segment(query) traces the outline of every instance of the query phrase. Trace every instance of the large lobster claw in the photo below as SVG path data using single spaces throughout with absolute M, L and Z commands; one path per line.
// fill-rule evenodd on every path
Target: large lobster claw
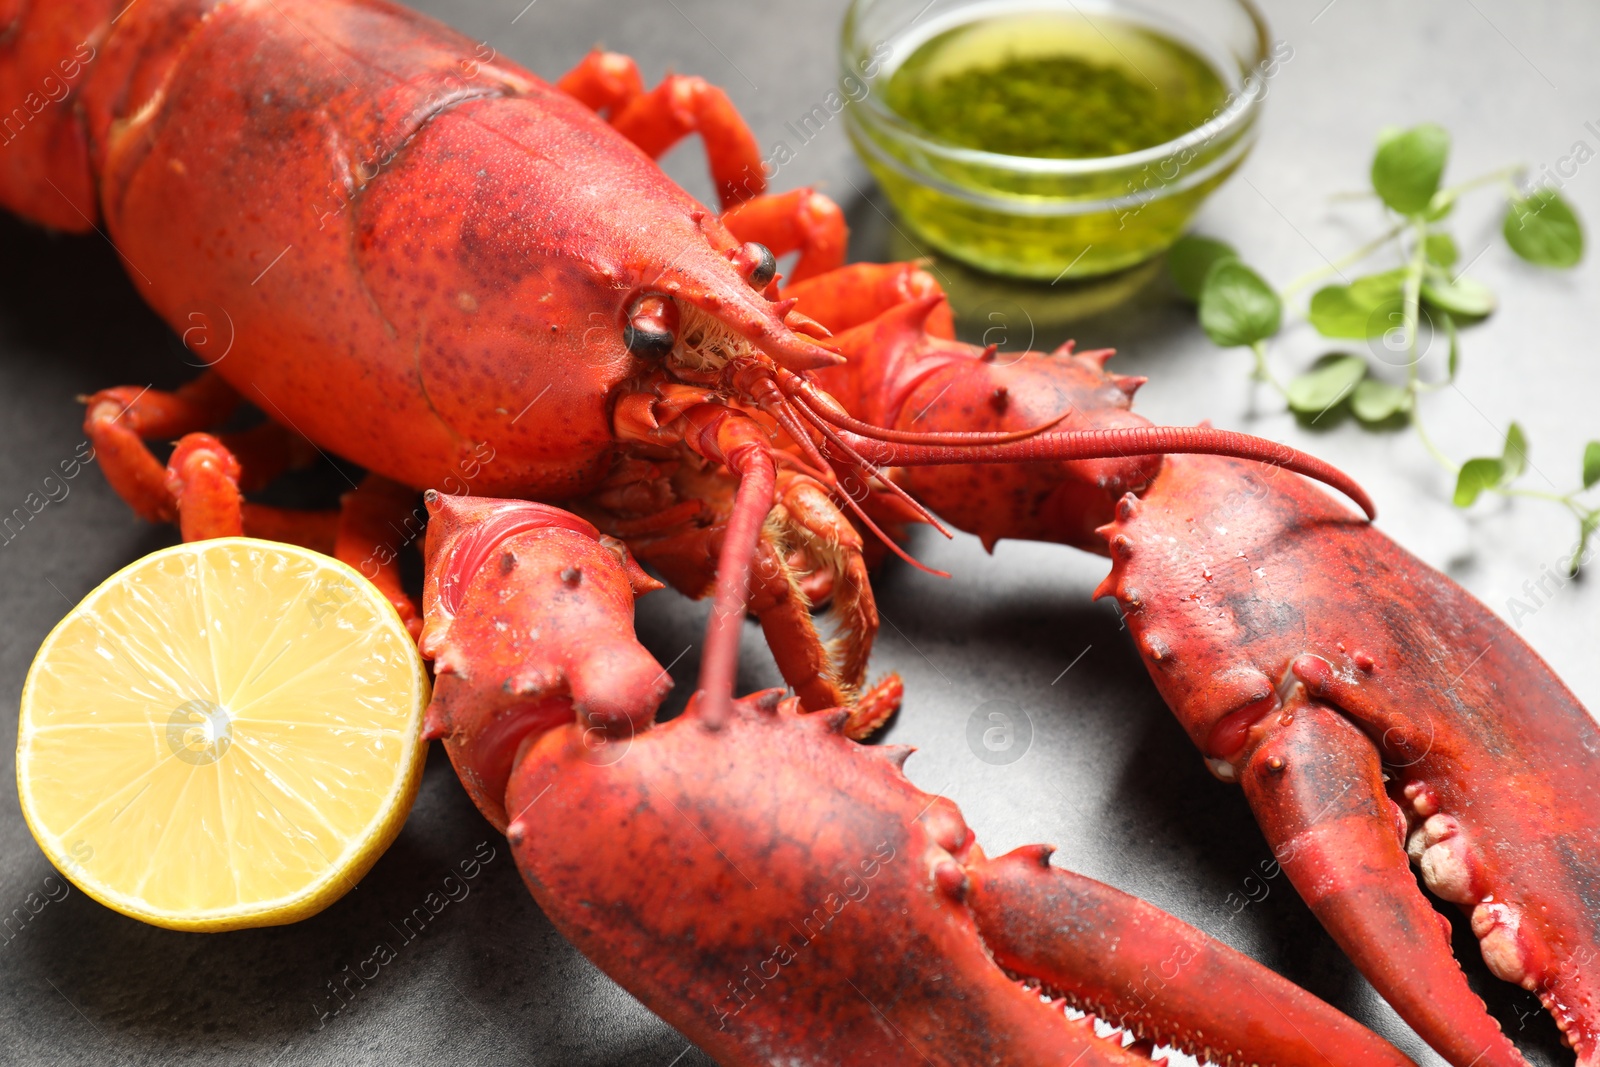
M 1600 1060 L 1600 729 L 1547 665 L 1508 627 L 1447 577 L 1432 570 L 1304 481 L 1252 464 L 1209 457 L 1172 456 L 1143 500 L 1128 496 L 1105 531 L 1115 566 L 1100 592 L 1117 596 L 1155 683 L 1220 778 L 1240 783 L 1284 870 L 1321 921 L 1377 989 L 1419 1034 L 1458 1067 L 1515 1067 L 1525 1062 L 1470 988 L 1452 955 L 1444 921 L 1420 890 L 1408 859 L 1433 893 L 1467 912 L 1490 971 L 1537 994 L 1585 1066 Z
M 952 802 L 918 791 L 899 770 L 908 750 L 862 747 L 844 738 L 842 712 L 807 714 L 775 690 L 737 701 L 714 729 L 696 702 L 679 718 L 634 737 L 624 759 L 595 761 L 575 725 L 553 729 L 530 744 L 514 772 L 505 803 L 520 814 L 508 831 L 519 867 L 547 916 L 596 963 L 723 1064 L 878 1064 L 1135 1065 L 1150 1059 L 1062 1009 L 1076 1006 L 1144 1038 L 1225 1063 L 1400 1065 L 1410 1062 L 1387 1043 L 1270 971 L 1143 902 L 1047 864 L 1048 849 L 1036 847 L 988 861 Z
M 802 714 L 796 700 L 773 690 L 714 709 L 701 694 L 671 723 L 651 724 L 664 679 L 631 634 L 632 562 L 608 549 L 585 523 L 540 505 L 436 498 L 429 546 L 428 647 L 442 671 L 429 717 L 475 801 L 509 835 L 520 870 L 551 921 L 616 980 L 724 1064 L 860 1065 L 892 1062 L 1129 1067 L 1150 1059 L 1062 1009 L 1075 1005 L 1143 1038 L 1223 1061 L 1313 1065 L 1409 1063 L 1387 1043 L 1264 968 L 1142 901 L 1048 865 L 1048 850 L 1035 847 L 989 861 L 952 802 L 917 790 L 900 770 L 910 749 L 863 747 L 845 738 L 846 711 Z M 621 702 L 601 698 L 608 674 L 588 670 L 602 647 Z M 597 716 L 591 708 L 623 705 L 630 713 Z

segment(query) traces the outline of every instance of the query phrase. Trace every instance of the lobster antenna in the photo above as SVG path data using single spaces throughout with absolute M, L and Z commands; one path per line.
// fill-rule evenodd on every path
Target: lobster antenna
M 721 729 L 731 715 L 740 639 L 749 596 L 749 581 L 760 532 L 771 508 L 776 486 L 776 467 L 771 454 L 762 451 L 751 461 L 740 463 L 739 479 L 717 563 L 715 588 L 702 661 L 699 695 L 699 711 L 702 722 L 711 730 Z
M 815 419 L 814 413 L 804 408 L 813 418 L 813 423 L 826 440 L 844 453 L 852 468 L 853 473 L 865 483 L 875 478 L 892 495 L 907 503 L 921 521 L 931 525 L 948 539 L 954 538 L 952 532 L 923 505 L 852 447 L 836 430 L 825 423 Z M 909 562 L 931 574 L 948 575 L 928 568 L 900 552 L 886 539 L 886 544 Z M 853 508 L 865 521 L 866 517 L 858 506 Z M 855 504 L 849 493 L 845 491 L 844 496 Z M 877 531 L 877 527 L 867 520 L 872 529 Z
M 963 446 L 911 445 L 877 441 L 845 430 L 838 431 L 861 457 L 882 465 L 934 465 L 1091 459 L 1160 454 L 1206 454 L 1249 460 L 1293 471 L 1334 488 L 1354 501 L 1371 521 L 1377 514 L 1371 498 L 1354 480 L 1331 465 L 1288 446 L 1241 433 L 1207 427 L 1146 426 L 1051 433 L 1004 444 Z
M 801 404 L 821 419 L 861 436 L 892 443 L 961 446 L 1004 443 L 1023 440 L 1044 433 L 1072 414 L 1074 409 L 1070 408 L 1034 427 L 1011 431 L 935 431 L 921 432 L 893 429 L 864 422 L 830 406 L 829 401 L 812 383 L 794 374 L 797 383 L 795 393 Z
M 831 466 L 804 428 L 807 423 L 850 457 L 854 471 L 865 483 L 875 477 L 893 494 L 907 504 L 919 520 L 931 525 L 947 538 L 954 536 L 928 509 L 857 454 L 823 422 L 802 396 L 785 393 L 774 377 L 763 369 L 746 387 L 764 410 L 774 417 L 785 430 L 817 465 L 829 473 L 819 479 L 842 496 L 849 498 L 849 493 L 841 489 Z M 928 573 L 949 577 L 942 572 L 928 568 L 903 553 L 884 536 L 881 530 L 851 501 L 852 510 L 898 555 Z M 779 372 L 804 381 L 780 367 Z
M 805 453 L 809 465 L 820 475 L 820 479 L 832 488 L 837 488 L 837 476 L 810 436 L 793 406 L 781 395 L 764 407 Z

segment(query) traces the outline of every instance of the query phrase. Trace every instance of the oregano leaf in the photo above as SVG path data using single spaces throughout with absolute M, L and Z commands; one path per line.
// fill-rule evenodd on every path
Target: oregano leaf
M 1351 396 L 1351 411 L 1362 422 L 1372 424 L 1381 423 L 1410 408 L 1412 395 L 1405 389 L 1377 379 L 1368 377 L 1358 383 Z
M 1277 332 L 1282 319 L 1282 304 L 1276 292 L 1255 272 L 1237 259 L 1216 262 L 1207 273 L 1199 301 L 1199 318 L 1201 326 L 1213 343 L 1225 347 L 1249 345 L 1269 337 Z
M 1475 319 L 1484 317 L 1492 313 L 1496 306 L 1496 298 L 1486 285 L 1464 276 L 1451 279 L 1441 271 L 1433 270 L 1424 277 L 1422 285 L 1422 295 L 1430 305 L 1457 315 Z
M 1426 211 L 1439 189 L 1450 147 L 1449 133 L 1436 124 L 1426 123 L 1380 140 L 1371 168 L 1371 179 L 1374 189 L 1388 206 L 1401 215 L 1414 216 Z
M 1586 490 L 1592 487 L 1600 480 L 1600 441 L 1592 441 L 1587 443 L 1583 454 L 1582 473 L 1583 485 Z
M 1459 257 L 1459 250 L 1452 236 L 1447 233 L 1437 232 L 1427 234 L 1425 238 L 1425 256 L 1429 262 L 1443 269 L 1447 269 L 1455 264 Z
M 1239 258 L 1236 251 L 1225 242 L 1197 235 L 1186 235 L 1175 242 L 1168 252 L 1168 271 L 1179 290 L 1192 301 L 1199 302 L 1208 272 L 1220 261 Z
M 1505 483 L 1509 483 L 1524 473 L 1527 467 L 1528 444 L 1525 432 L 1518 422 L 1513 421 L 1510 425 L 1505 438 L 1502 455 L 1503 479 Z
M 1574 266 L 1581 260 L 1584 248 L 1583 231 L 1575 211 L 1554 189 L 1540 188 L 1526 196 L 1511 198 L 1502 228 L 1507 243 L 1519 257 L 1536 265 L 1564 269 Z
M 1319 416 L 1344 401 L 1367 374 L 1367 362 L 1360 357 L 1346 353 L 1330 353 L 1320 358 L 1312 369 L 1294 379 L 1289 383 L 1286 393 L 1288 406 L 1298 414 Z
M 1468 460 L 1460 469 L 1453 497 L 1454 505 L 1461 508 L 1470 507 L 1484 491 L 1499 486 L 1503 480 L 1504 471 L 1501 459 L 1492 457 L 1481 457 Z
M 1308 311 L 1308 320 L 1324 337 L 1345 339 L 1362 339 L 1380 336 L 1400 323 L 1399 315 L 1403 308 L 1404 270 L 1393 270 L 1360 278 L 1348 285 L 1327 285 L 1312 296 Z

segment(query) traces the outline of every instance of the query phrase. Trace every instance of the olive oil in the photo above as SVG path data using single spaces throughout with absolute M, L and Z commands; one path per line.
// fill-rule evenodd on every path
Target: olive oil
M 920 45 L 891 75 L 885 99 L 889 107 L 930 135 L 953 144 L 1000 154 L 1049 158 L 1092 158 L 1125 154 L 1164 144 L 1204 124 L 1220 109 L 1228 92 L 1208 62 L 1171 38 L 1125 21 L 1067 11 L 1001 15 L 949 29 Z
M 1137 265 L 1165 249 L 1184 230 L 1201 201 L 1239 165 L 1253 142 L 1265 67 L 1246 70 L 1239 54 L 1170 22 L 1170 34 L 1113 14 L 1095 0 L 1016 0 L 972 3 L 965 20 L 910 27 L 892 45 L 879 80 L 880 93 L 847 110 L 847 128 L 864 160 L 918 242 L 991 273 L 1055 282 L 1104 275 Z

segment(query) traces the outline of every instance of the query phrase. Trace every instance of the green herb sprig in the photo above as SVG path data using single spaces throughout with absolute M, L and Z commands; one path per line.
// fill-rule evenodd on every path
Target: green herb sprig
M 1435 124 L 1386 129 L 1380 135 L 1370 171 L 1371 191 L 1385 205 L 1392 223 L 1379 237 L 1275 290 L 1226 243 L 1194 234 L 1178 241 L 1169 252 L 1169 269 L 1176 286 L 1197 305 L 1201 329 L 1220 347 L 1250 347 L 1255 357 L 1253 377 L 1275 389 L 1298 416 L 1314 419 L 1343 408 L 1370 430 L 1412 425 L 1430 455 L 1457 478 L 1452 503 L 1467 509 L 1485 493 L 1550 500 L 1566 508 L 1579 522 L 1580 538 L 1567 570 L 1575 576 L 1590 538 L 1600 527 L 1600 506 L 1579 499 L 1600 481 L 1600 440 L 1586 444 L 1581 465 L 1581 486 L 1561 494 L 1514 485 L 1527 469 L 1528 439 L 1520 423 L 1511 422 L 1498 453 L 1455 463 L 1431 440 L 1420 417 L 1419 398 L 1454 383 L 1460 364 L 1459 330 L 1482 321 L 1496 309 L 1496 297 L 1486 286 L 1455 271 L 1459 248 L 1445 225 L 1461 195 L 1485 187 L 1500 187 L 1507 200 L 1501 232 L 1511 251 L 1530 264 L 1556 269 L 1570 269 L 1582 259 L 1585 235 L 1576 214 L 1556 190 L 1544 187 L 1525 190 L 1517 184 L 1521 168 L 1506 168 L 1449 187 L 1442 184 L 1450 147 L 1449 133 Z M 1307 322 L 1325 338 L 1375 341 L 1405 370 L 1404 382 L 1397 385 L 1376 375 L 1371 355 L 1331 351 L 1285 385 L 1272 371 L 1265 342 L 1281 330 L 1286 306 L 1301 292 L 1388 249 L 1397 254 L 1400 265 L 1340 284 L 1324 284 L 1313 292 L 1304 311 Z M 1424 381 L 1420 374 L 1418 344 L 1424 318 L 1449 341 L 1446 375 L 1442 381 Z

